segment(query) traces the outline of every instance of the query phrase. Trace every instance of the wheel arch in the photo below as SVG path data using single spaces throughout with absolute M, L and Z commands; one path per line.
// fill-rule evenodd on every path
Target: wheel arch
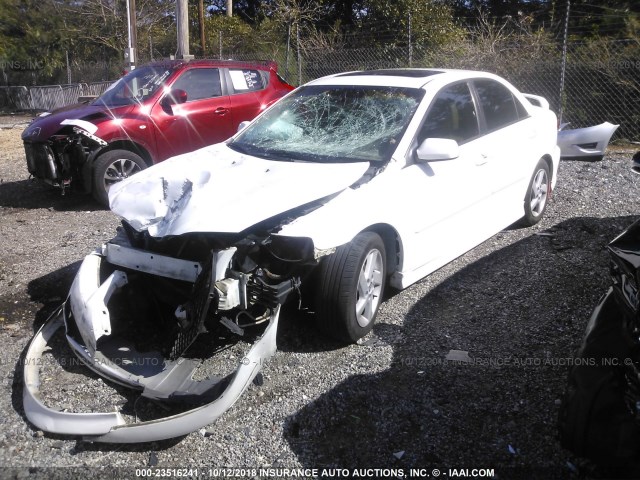
M 546 154 L 541 157 L 541 160 L 545 161 L 549 170 L 549 174 L 550 176 L 549 181 L 553 181 L 554 177 L 554 168 L 553 161 L 550 155 Z
M 148 168 L 154 164 L 152 156 L 148 150 L 138 143 L 131 140 L 117 140 L 110 143 L 105 147 L 98 152 L 95 156 L 93 160 L 99 156 L 109 151 L 121 149 L 124 150 L 128 150 L 133 152 L 140 156 L 145 162 Z
M 140 156 L 148 167 L 152 166 L 154 163 L 151 155 L 148 150 L 136 142 L 129 140 L 117 140 L 110 143 L 106 146 L 95 150 L 89 155 L 88 160 L 84 165 L 82 171 L 82 182 L 86 192 L 91 194 L 93 191 L 93 182 L 91 181 L 94 163 L 99 156 L 110 151 L 119 149 L 131 151 Z
M 518 223 L 522 226 L 529 227 L 538 223 L 542 218 L 546 209 L 546 206 L 551 197 L 553 172 L 553 165 L 552 161 L 547 155 L 543 155 L 538 161 L 528 184 L 523 203 L 523 215 Z M 539 174 L 543 172 L 546 168 L 546 190 L 543 194 L 538 185 L 534 187 L 534 182 L 536 182 Z
M 385 246 L 387 271 L 387 277 L 390 277 L 394 272 L 402 270 L 403 256 L 402 240 L 396 229 L 389 224 L 379 223 L 370 226 L 360 232 L 372 232 L 378 234 L 381 238 Z

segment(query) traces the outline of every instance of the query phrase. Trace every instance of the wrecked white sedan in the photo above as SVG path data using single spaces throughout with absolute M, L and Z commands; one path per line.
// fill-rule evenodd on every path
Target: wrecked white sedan
M 25 373 L 24 405 L 27 418 L 40 429 L 106 442 L 141 442 L 180 436 L 210 424 L 236 401 L 275 350 L 280 307 L 288 300 L 315 312 L 318 328 L 344 342 L 356 342 L 372 329 L 386 284 L 402 290 L 516 221 L 534 225 L 542 217 L 556 179 L 559 157 L 555 116 L 543 98 L 522 94 L 501 78 L 481 72 L 412 69 L 341 73 L 313 81 L 282 99 L 229 141 L 163 162 L 113 186 L 109 193 L 112 211 L 123 219 L 118 236 L 84 259 L 61 313 L 43 326 L 28 349 Z M 182 403 L 193 401 L 196 406 L 164 418 L 127 423 L 120 412 L 75 413 L 47 408 L 39 397 L 39 360 L 53 335 L 63 326 L 69 347 L 89 367 L 113 382 L 138 390 L 143 398 Z M 246 342 L 248 350 L 232 368 L 205 378 L 197 371 L 200 361 L 223 350 L 231 338 Z

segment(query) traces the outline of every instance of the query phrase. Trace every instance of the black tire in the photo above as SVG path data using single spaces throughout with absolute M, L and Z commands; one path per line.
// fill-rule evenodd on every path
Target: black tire
M 550 193 L 551 183 L 548 163 L 544 160 L 540 160 L 535 169 L 528 186 L 524 201 L 524 216 L 522 221 L 525 226 L 532 226 L 538 223 L 542 218 L 545 212 Z
M 350 242 L 337 248 L 334 253 L 322 259 L 318 268 L 316 300 L 316 321 L 319 328 L 329 335 L 343 342 L 354 343 L 371 331 L 384 291 L 386 276 L 386 254 L 383 241 L 377 233 L 365 232 L 358 235 Z
M 108 151 L 98 156 L 94 163 L 92 173 L 92 193 L 94 198 L 103 205 L 108 206 L 108 190 L 111 185 L 120 181 L 146 168 L 147 166 L 143 159 L 138 155 L 128 150 L 117 149 Z

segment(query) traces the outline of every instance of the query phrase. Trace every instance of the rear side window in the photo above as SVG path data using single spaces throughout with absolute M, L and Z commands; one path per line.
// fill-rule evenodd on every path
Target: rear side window
M 259 70 L 249 69 L 229 69 L 229 72 L 234 90 L 238 93 L 242 93 L 250 91 L 256 91 L 265 88 L 266 82 Z
M 192 101 L 222 96 L 222 92 L 220 76 L 218 68 L 193 68 L 185 71 L 172 86 L 173 89 L 180 89 L 187 92 L 187 102 Z
M 488 131 L 494 131 L 515 122 L 527 116 L 526 110 L 514 96 L 508 88 L 494 80 L 486 80 L 475 80 L 474 84 L 485 119 Z

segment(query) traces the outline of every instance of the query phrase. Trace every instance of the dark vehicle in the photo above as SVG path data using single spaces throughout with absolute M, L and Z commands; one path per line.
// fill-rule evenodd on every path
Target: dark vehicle
M 634 478 L 640 476 L 640 336 L 640 221 L 637 221 L 608 245 L 611 258 L 611 273 L 613 284 L 600 300 L 593 312 L 586 329 L 586 333 L 569 376 L 568 387 L 560 410 L 559 423 L 560 438 L 563 446 L 580 457 L 587 458 L 606 468 L 615 468 L 615 477 Z
M 252 119 L 268 106 L 294 88 L 278 77 L 276 64 L 272 62 L 248 62 L 205 60 L 188 62 L 177 60 L 149 64 L 135 69 L 114 84 L 92 103 L 69 106 L 42 115 L 29 125 L 22 134 L 29 174 L 64 190 L 71 186 L 80 191 L 89 192 L 101 203 L 107 205 L 110 185 L 164 159 L 225 140 L 235 133 L 240 123 Z

